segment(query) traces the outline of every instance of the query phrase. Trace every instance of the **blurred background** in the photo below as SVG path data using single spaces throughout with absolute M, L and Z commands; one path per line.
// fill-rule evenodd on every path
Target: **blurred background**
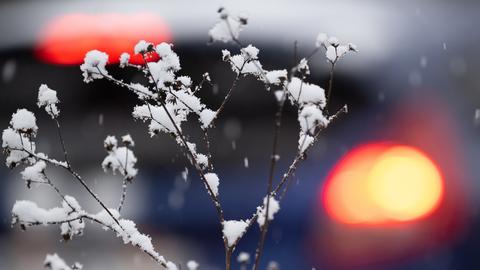
M 121 51 L 133 52 L 132 46 L 140 39 L 156 42 L 171 41 L 182 62 L 181 74 L 188 75 L 198 84 L 204 72 L 209 72 L 215 85 L 202 89 L 201 98 L 212 108 L 219 106 L 233 78 L 230 68 L 221 61 L 221 49 L 238 50 L 233 46 L 222 44 L 208 45 L 208 31 L 218 19 L 216 11 L 222 4 L 234 12 L 248 13 L 249 24 L 240 37 L 243 43 L 258 46 L 261 63 L 267 70 L 289 68 L 294 63 L 294 41 L 301 57 L 313 51 L 317 33 L 322 32 L 337 36 L 341 42 L 354 42 L 361 52 L 341 59 L 336 68 L 331 109 L 348 104 L 350 113 L 329 127 L 292 179 L 290 188 L 270 229 L 262 265 L 275 261 L 284 269 L 363 269 L 374 270 L 479 269 L 480 232 L 478 210 L 480 159 L 480 103 L 479 2 L 429 0 L 407 1 L 136 1 L 1 1 L 0 9 L 0 126 L 7 128 L 12 113 L 23 107 L 36 112 L 39 128 L 38 149 L 54 157 L 62 157 L 54 123 L 36 105 L 38 86 L 43 83 L 58 91 L 64 136 L 73 165 L 108 205 L 117 206 L 121 190 L 121 178 L 104 173 L 99 165 L 104 158 L 103 139 L 108 135 L 131 134 L 136 143 L 134 151 L 138 158 L 139 175 L 129 188 L 124 216 L 136 220 L 141 231 L 150 234 L 158 251 L 174 261 L 183 262 L 194 259 L 202 265 L 201 269 L 222 269 L 224 257 L 220 230 L 211 202 L 192 169 L 186 182 L 180 175 L 187 163 L 171 138 L 164 135 L 150 138 L 145 124 L 132 120 L 131 113 L 137 99 L 125 90 L 105 81 L 84 84 L 79 66 L 86 51 L 96 48 L 110 53 L 112 62 Z M 221 180 L 220 192 L 228 220 L 250 217 L 265 194 L 276 100 L 252 78 L 245 78 L 239 85 L 212 135 L 214 159 Z M 94 224 L 87 226 L 84 236 L 65 243 L 61 241 L 57 226 L 31 228 L 24 232 L 10 225 L 12 204 L 19 199 L 33 200 L 45 208 L 59 205 L 56 195 L 44 187 L 27 189 L 19 174 L 20 169 L 0 168 L 0 269 L 40 269 L 46 253 L 56 252 L 69 262 L 79 261 L 88 269 L 157 269 L 146 256 Z M 280 158 L 276 180 L 283 174 L 296 153 L 298 130 L 295 110 L 288 106 L 280 139 Z M 99 208 L 80 186 L 64 172 L 49 169 L 61 189 L 77 198 L 86 210 L 97 212 Z M 403 166 L 383 166 L 375 179 L 383 187 L 374 192 L 365 190 L 365 181 L 389 157 L 387 151 L 400 145 L 410 150 L 402 156 Z M 308 81 L 327 88 L 329 66 L 321 52 L 309 62 L 312 75 Z M 142 76 L 139 72 L 110 65 L 109 72 L 126 81 L 138 81 Z M 257 227 L 241 241 L 237 251 L 254 252 L 259 234 Z M 193 124 L 187 128 L 193 138 L 200 138 L 200 130 Z M 383 210 L 372 210 L 372 201 Z M 403 216 L 394 210 L 400 206 Z

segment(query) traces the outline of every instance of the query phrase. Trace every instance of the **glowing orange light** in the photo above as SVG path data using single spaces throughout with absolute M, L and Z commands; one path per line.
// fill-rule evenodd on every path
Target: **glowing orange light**
M 343 158 L 331 174 L 324 189 L 323 202 L 327 212 L 332 218 L 343 223 L 354 224 L 381 224 L 411 221 L 425 216 L 434 211 L 437 207 L 443 195 L 443 182 L 441 174 L 434 162 L 419 150 L 412 147 L 382 143 L 375 143 L 362 146 L 352 151 Z
M 139 64 L 143 61 L 140 55 L 133 55 L 133 48 L 138 41 L 143 39 L 153 43 L 167 42 L 171 42 L 172 37 L 164 21 L 154 14 L 147 13 L 123 14 L 110 13 L 93 15 L 85 14 L 69 14 L 55 18 L 42 31 L 35 50 L 36 57 L 45 62 L 49 63 L 67 65 L 76 65 L 82 63 L 86 52 L 95 49 L 106 52 L 110 56 L 109 63 L 118 63 L 120 54 L 126 51 L 132 55 L 131 63 Z

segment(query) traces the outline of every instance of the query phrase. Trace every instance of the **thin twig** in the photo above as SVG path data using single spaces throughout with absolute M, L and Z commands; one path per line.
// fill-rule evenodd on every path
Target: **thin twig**
M 204 128 L 206 129 L 202 129 L 203 133 L 203 136 L 206 148 L 206 151 L 208 159 L 208 168 L 210 172 L 213 172 L 214 170 L 213 160 L 210 147 L 210 140 L 209 136 L 208 129 Z
M 328 84 L 328 90 L 326 98 L 326 102 L 325 109 L 326 115 L 328 115 L 328 108 L 330 103 L 332 90 L 333 86 L 333 76 L 334 74 L 335 62 L 331 64 L 331 66 Z
M 282 119 L 283 110 L 286 98 L 286 91 L 284 91 L 282 98 L 275 116 L 275 121 L 273 138 L 272 147 L 272 152 L 270 160 L 270 167 L 268 179 L 267 190 L 267 198 L 265 214 L 264 224 L 261 228 L 261 235 L 257 247 L 255 255 L 255 261 L 253 267 L 254 270 L 258 269 L 261 257 L 263 252 L 264 246 L 265 241 L 268 230 L 269 224 L 269 219 L 268 219 L 270 207 L 270 200 L 272 188 L 275 169 L 277 162 L 277 155 L 278 141 Z

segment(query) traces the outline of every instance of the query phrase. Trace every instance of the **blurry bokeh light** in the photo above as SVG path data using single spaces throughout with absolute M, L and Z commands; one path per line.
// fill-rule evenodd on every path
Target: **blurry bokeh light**
M 360 146 L 348 153 L 338 164 L 330 175 L 323 193 L 323 204 L 329 216 L 342 223 L 355 224 L 383 225 L 385 224 L 412 221 L 424 217 L 433 212 L 438 206 L 443 194 L 443 182 L 441 173 L 436 165 L 427 155 L 418 149 L 409 146 L 378 142 Z
M 38 59 L 48 63 L 66 65 L 76 65 L 82 63 L 86 52 L 95 49 L 106 52 L 110 56 L 109 63 L 118 63 L 120 55 L 124 52 L 128 52 L 132 55 L 130 63 L 138 64 L 143 61 L 139 55 L 133 55 L 133 49 L 136 43 L 140 40 L 146 40 L 155 44 L 162 42 L 172 42 L 172 36 L 166 23 L 158 16 L 154 14 L 148 13 L 120 14 L 122 13 L 90 14 L 75 13 L 77 14 L 68 14 L 57 17 L 50 21 L 43 29 L 39 35 L 38 41 L 35 48 L 35 54 Z

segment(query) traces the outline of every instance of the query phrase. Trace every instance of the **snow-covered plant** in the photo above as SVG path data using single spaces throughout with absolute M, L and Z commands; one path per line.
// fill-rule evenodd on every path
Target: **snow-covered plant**
M 236 75 L 219 108 L 208 108 L 197 95 L 211 79 L 208 73 L 204 74 L 200 83 L 195 86 L 190 77 L 181 74 L 181 62 L 170 43 L 155 44 L 141 40 L 133 50 L 143 58 L 143 65 L 129 63 L 130 55 L 125 53 L 120 56 L 120 67 L 137 69 L 147 78 L 148 84 L 125 82 L 110 75 L 107 69 L 109 57 L 106 53 L 95 50 L 88 52 L 80 68 L 86 84 L 103 78 L 126 89 L 136 95 L 139 103 L 132 110 L 133 118 L 147 123 L 149 136 L 156 136 L 162 133 L 171 135 L 204 185 L 217 213 L 225 250 L 225 269 L 230 270 L 233 264 L 232 257 L 239 242 L 254 225 L 258 223 L 261 233 L 252 260 L 247 252 L 241 252 L 236 259 L 243 270 L 251 263 L 254 270 L 258 269 L 269 225 L 281 209 L 281 201 L 288 188 L 287 182 L 318 139 L 320 132 L 347 110 L 346 105 L 331 115 L 327 110 L 333 83 L 333 72 L 338 60 L 350 52 L 357 52 L 356 46 L 352 44 L 341 45 L 337 38 L 318 34 L 315 50 L 308 56 L 289 69 L 277 70 L 266 70 L 261 62 L 259 49 L 251 45 L 244 45 L 239 39 L 239 33 L 247 24 L 247 16 L 233 16 L 224 7 L 218 10 L 220 19 L 209 32 L 211 42 L 230 42 L 238 46 L 238 53 L 222 49 L 221 58 Z M 2 146 L 6 155 L 6 164 L 10 169 L 23 165 L 22 177 L 28 186 L 47 185 L 58 194 L 59 206 L 49 209 L 42 208 L 32 201 L 18 200 L 12 208 L 12 224 L 19 224 L 22 229 L 38 225 L 58 225 L 64 241 L 83 235 L 87 222 L 97 224 L 121 238 L 125 244 L 130 244 L 142 251 L 162 267 L 169 270 L 185 268 L 165 258 L 155 249 L 149 236 L 140 232 L 135 223 L 121 215 L 129 184 L 133 183 L 138 172 L 133 139 L 128 134 L 118 138 L 108 135 L 104 141 L 106 156 L 101 165 L 105 172 L 119 173 L 123 179 L 123 189 L 117 208 L 107 206 L 75 169 L 70 161 L 60 123 L 60 102 L 55 91 L 44 84 L 39 87 L 37 105 L 45 110 L 56 125 L 63 154 L 63 160 L 59 161 L 37 151 L 35 139 L 38 132 L 35 114 L 25 109 L 19 109 L 13 114 L 9 126 L 2 133 Z M 251 216 L 236 220 L 228 220 L 221 201 L 221 178 L 216 172 L 210 148 L 209 130 L 213 129 L 236 88 L 239 80 L 251 76 L 262 82 L 266 90 L 270 92 L 278 105 L 275 117 L 271 158 L 266 194 L 256 209 L 252 209 Z M 298 150 L 290 165 L 279 179 L 274 179 L 278 158 L 277 147 L 284 108 L 289 105 L 296 108 L 299 128 Z M 79 182 L 101 208 L 98 213 L 88 213 L 75 198 L 62 192 L 49 173 L 49 166 L 59 167 L 70 173 L 73 179 Z M 327 90 L 307 80 L 310 70 L 308 62 L 322 48 L 331 67 Z M 46 257 L 45 266 L 53 270 L 83 268 L 79 263 L 69 266 L 55 253 Z M 195 140 L 184 131 L 183 126 L 186 121 L 196 121 L 204 136 Z M 185 264 L 189 270 L 200 269 L 198 262 L 190 261 Z M 278 269 L 277 263 L 270 263 L 269 269 Z M 151 61 L 153 54 L 160 56 L 158 61 Z M 197 143 L 205 143 L 199 148 Z

